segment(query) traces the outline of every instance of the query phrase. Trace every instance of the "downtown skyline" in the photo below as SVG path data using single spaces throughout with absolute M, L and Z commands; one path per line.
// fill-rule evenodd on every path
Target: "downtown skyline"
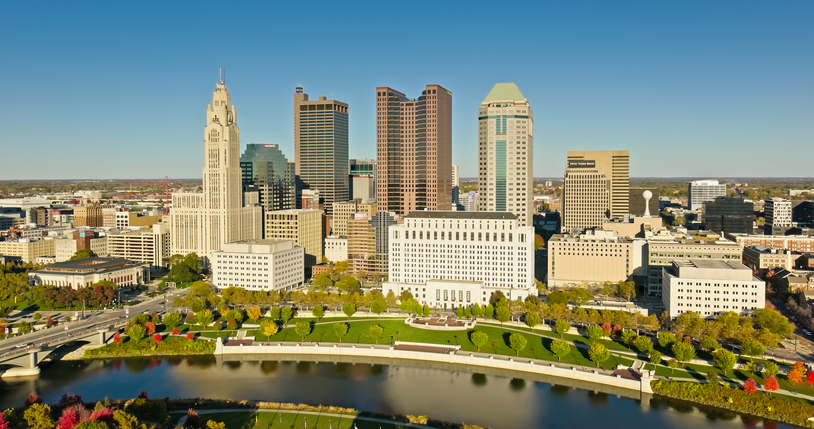
M 780 6 L 749 2 L 651 4 L 646 2 L 558 4 L 546 2 L 508 6 L 496 12 L 486 3 L 460 3 L 399 5 L 318 3 L 310 7 L 251 3 L 216 9 L 217 3 L 203 2 L 194 8 L 149 2 L 144 6 L 91 3 L 57 5 L 33 2 L 6 5 L 8 22 L 0 27 L 0 36 L 15 42 L 4 46 L 0 76 L 8 85 L 0 113 L 2 158 L 19 160 L 3 165 L 0 180 L 49 179 L 199 178 L 202 162 L 202 114 L 222 66 L 227 70 L 226 83 L 240 114 L 241 153 L 248 143 L 276 143 L 290 160 L 294 158 L 293 93 L 298 84 L 314 96 L 323 95 L 349 104 L 349 158 L 376 158 L 376 86 L 396 87 L 412 97 L 431 82 L 452 91 L 452 162 L 459 165 L 461 177 L 477 177 L 478 107 L 496 82 L 515 82 L 536 112 L 533 177 L 562 177 L 568 150 L 629 150 L 631 177 L 693 177 L 697 178 L 811 176 L 807 161 L 814 130 L 814 90 L 810 78 L 814 45 L 808 18 L 814 8 L 809 2 L 785 2 Z M 769 152 L 784 160 L 767 165 L 764 159 Z M 509 23 L 506 31 L 497 29 L 503 21 Z M 206 28 L 218 24 L 216 34 Z

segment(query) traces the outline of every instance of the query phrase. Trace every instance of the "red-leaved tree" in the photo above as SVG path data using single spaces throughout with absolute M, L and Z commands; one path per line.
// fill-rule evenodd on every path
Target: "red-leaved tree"
M 775 377 L 771 376 L 767 377 L 764 381 L 763 387 L 765 391 L 770 392 L 776 391 L 779 389 L 779 385 L 777 380 Z
M 57 424 L 56 429 L 72 429 L 80 423 L 80 418 L 77 411 L 74 407 L 68 407 L 64 409 L 62 414 Z
M 602 329 L 605 336 L 608 337 L 611 335 L 612 331 L 612 329 L 610 323 L 607 323 L 607 322 L 602 325 Z
M 146 322 L 145 325 L 144 325 L 147 330 L 148 335 L 151 335 L 155 333 L 155 328 L 156 330 L 155 324 L 154 324 L 151 322 Z
M 180 330 L 178 328 L 174 328 L 171 332 L 171 335 L 176 336 L 180 334 Z
M 162 336 L 159 334 L 155 334 L 154 338 L 153 336 L 153 341 L 157 343 L 161 341 L 162 340 Z
M 1 411 L 0 412 L 0 429 L 10 429 L 10 424 L 5 418 L 5 413 Z
M 138 396 L 138 399 L 149 399 L 148 394 L 148 392 L 143 390 L 143 392 L 142 390 Z
M 194 337 L 193 333 L 190 332 L 186 334 L 186 339 L 189 340 L 193 340 L 194 338 Z
M 28 396 L 25 402 L 25 406 L 27 407 L 36 403 L 37 404 L 41 404 L 42 402 L 41 398 L 39 398 L 37 394 L 33 392 L 31 392 Z
M 114 333 L 113 339 L 113 343 L 116 344 L 121 344 L 121 337 L 119 332 L 118 331 Z
M 758 390 L 757 383 L 752 379 L 748 379 L 744 382 L 743 386 L 743 390 L 748 393 L 753 393 Z
M 811 371 L 811 370 L 807 372 L 806 376 L 806 380 L 808 384 L 814 383 L 814 371 Z
M 88 420 L 93 421 L 112 422 L 114 413 L 112 409 L 105 407 L 100 409 L 93 412 L 90 416 Z

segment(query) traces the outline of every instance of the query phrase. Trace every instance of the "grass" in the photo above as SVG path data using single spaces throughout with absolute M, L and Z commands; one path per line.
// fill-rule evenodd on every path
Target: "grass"
M 152 340 L 152 335 L 135 342 L 129 338 L 123 338 L 123 342 L 120 344 L 111 343 L 98 348 L 85 350 L 84 357 L 101 358 L 141 356 L 170 356 L 212 354 L 216 345 L 212 342 L 199 340 L 188 341 L 184 336 L 167 336 L 157 343 Z
M 220 412 L 200 415 L 201 421 L 205 427 L 207 421 L 224 422 L 227 429 L 251 429 L 256 427 L 274 429 L 288 429 L 294 427 L 299 428 L 303 427 L 324 429 L 352 429 L 356 426 L 360 429 L 398 429 L 410 427 L 395 422 L 389 423 L 359 419 L 353 415 L 346 415 L 342 416 L 300 413 L 296 411 L 281 411 L 269 410 L 260 412 L 248 411 Z M 180 418 L 183 414 L 175 414 L 172 416 Z

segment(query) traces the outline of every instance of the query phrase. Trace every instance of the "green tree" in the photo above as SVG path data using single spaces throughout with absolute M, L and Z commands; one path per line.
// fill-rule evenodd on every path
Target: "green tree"
M 352 302 L 345 302 L 347 303 L 343 304 L 342 309 L 343 313 L 350 319 L 356 311 L 356 304 Z
M 312 311 L 312 315 L 319 321 L 323 316 L 324 318 L 324 307 L 321 305 L 317 305 L 313 307 Z
M 190 270 L 196 274 L 200 274 L 202 272 L 201 261 L 200 257 L 194 252 L 188 254 L 184 256 L 183 264 L 187 266 Z
M 349 261 L 345 260 L 344 261 L 340 261 L 335 263 L 334 267 L 338 272 L 343 273 L 348 270 L 348 262 Z
M 510 320 L 511 314 L 510 309 L 506 306 L 502 305 L 497 307 L 496 312 L 496 316 L 497 320 L 501 322 L 502 325 L 504 323 Z
M 487 305 L 484 311 L 484 316 L 489 319 L 490 319 L 493 317 L 494 313 L 494 307 L 490 304 L 488 305 Z
M 70 261 L 90 258 L 95 258 L 99 256 L 96 253 L 89 249 L 83 249 L 74 253 L 74 255 L 70 257 Z
M 116 423 L 115 427 L 119 429 L 141 429 L 138 419 L 130 414 L 125 412 L 121 410 L 115 410 L 113 414 L 113 419 Z
M 525 321 L 528 326 L 533 330 L 534 330 L 535 326 L 539 324 L 541 321 L 539 314 L 535 312 L 527 312 L 525 315 Z
M 369 333 L 371 337 L 375 338 L 377 344 L 383 333 L 384 329 L 381 325 L 377 324 L 373 324 L 375 325 L 371 325 L 369 329 Z
M 713 359 L 716 365 L 722 370 L 725 375 L 728 375 L 733 368 L 737 361 L 737 356 L 733 353 L 724 349 L 718 349 L 712 353 Z
M 550 292 L 546 297 L 546 300 L 549 305 L 560 304 L 567 304 L 569 299 L 568 293 L 561 291 Z
M 752 317 L 756 326 L 767 329 L 771 332 L 783 338 L 788 338 L 792 336 L 793 327 L 786 317 L 775 310 L 767 308 L 753 310 Z
M 757 356 L 761 356 L 765 354 L 765 348 L 761 343 L 756 340 L 752 339 L 747 339 L 742 342 L 741 347 L 742 353 L 750 357 L 750 362 L 753 362 L 753 358 Z
M 771 361 L 767 361 L 764 365 L 763 369 L 762 374 L 764 378 L 769 377 L 776 377 L 779 372 L 779 370 L 778 366 L 775 362 Z
M 673 226 L 683 226 L 685 223 L 686 222 L 684 216 L 679 215 L 675 217 L 672 223 Z
M 33 328 L 31 324 L 27 322 L 20 322 L 18 326 L 18 332 L 21 334 L 25 334 L 30 332 L 34 329 Z
M 321 290 L 333 286 L 333 282 L 327 273 L 321 273 L 314 276 L 311 284 L 317 287 Z
M 677 360 L 683 364 L 685 364 L 691 360 L 696 356 L 696 349 L 690 344 L 682 341 L 680 342 L 676 342 L 673 344 L 671 349 L 673 353 Z
M 252 306 L 247 309 L 246 310 L 247 317 L 254 322 L 258 321 L 262 316 L 262 311 L 260 307 L 256 306 Z
M 334 329 L 336 334 L 339 338 L 341 343 L 343 337 L 348 333 L 349 327 L 348 323 L 342 322 L 334 324 Z
M 267 340 L 270 340 L 270 337 L 276 334 L 279 328 L 275 321 L 267 319 L 260 322 L 260 326 L 261 332 L 267 336 Z
M 425 303 L 422 308 L 422 313 L 424 317 L 429 317 L 430 315 L 430 307 Z
M 708 371 L 706 375 L 707 381 L 711 384 L 718 384 L 720 379 L 716 371 Z
M 629 281 L 620 281 L 618 285 L 619 289 L 618 294 L 623 297 L 630 302 L 630 299 L 636 297 L 636 287 L 635 282 Z
M 380 317 L 383 312 L 387 310 L 387 305 L 385 301 L 380 299 L 374 299 L 374 300 L 371 304 L 371 311 L 376 314 Z
M 633 343 L 633 344 L 641 353 L 648 354 L 653 350 L 653 345 L 652 340 L 648 337 L 643 335 L 641 336 L 637 336 Z
M 275 306 L 270 309 L 270 318 L 273 320 L 280 320 L 281 318 L 281 311 L 280 307 L 276 306 Z
M 477 318 L 482 316 L 483 314 L 483 308 L 477 303 L 475 303 L 472 307 L 472 308 L 471 312 L 473 317 Z
M 621 338 L 623 343 L 629 346 L 632 345 L 638 336 L 634 331 L 626 329 L 627 330 L 623 330 Z
M 591 342 L 595 342 L 600 339 L 604 336 L 604 331 L 600 326 L 596 325 L 590 325 L 586 328 L 586 332 Z
M 555 322 L 555 330 L 561 338 L 564 338 L 564 335 L 569 331 L 571 327 L 568 321 L 564 319 L 560 319 Z
M 657 337 L 659 345 L 663 348 L 667 348 L 671 344 L 672 344 L 677 340 L 674 334 L 669 332 L 663 331 L 664 332 L 659 332 Z
M 29 429 L 53 429 L 55 425 L 50 415 L 51 411 L 50 407 L 48 405 L 35 403 L 28 407 L 24 412 L 23 417 L 27 423 Z
M 167 329 L 171 330 L 179 326 L 181 322 L 181 314 L 177 312 L 174 312 L 163 315 L 162 322 Z
M 211 324 L 214 320 L 214 316 L 211 310 L 205 309 L 199 312 L 198 312 L 196 317 L 199 325 L 205 327 Z
M 456 315 L 458 319 L 462 319 L 464 315 L 464 313 L 463 306 L 458 306 L 456 309 Z
M 565 356 L 569 354 L 571 350 L 571 345 L 567 342 L 563 340 L 559 339 L 554 339 L 551 344 L 551 350 L 558 358 L 560 360 Z
M 146 334 L 146 328 L 142 325 L 137 324 L 133 324 L 127 331 L 128 336 L 134 341 L 137 342 L 141 340 Z
M 650 362 L 654 364 L 654 365 L 658 365 L 661 362 L 662 358 L 660 351 L 654 350 L 650 352 L 649 356 Z
M 588 351 L 589 358 L 599 367 L 599 365 L 610 358 L 610 353 L 606 347 L 602 343 L 594 342 L 590 347 Z
M 527 346 L 527 341 L 526 337 L 521 334 L 515 332 L 510 334 L 509 340 L 509 344 L 512 349 L 516 351 L 516 355 L 519 355 L 519 352 L 523 350 Z
M 470 334 L 470 340 L 477 348 L 480 352 L 480 348 L 487 343 L 489 339 L 488 335 L 484 332 L 475 330 Z
M 700 337 L 705 328 L 705 321 L 698 312 L 689 311 L 676 318 L 674 325 L 676 331 L 695 338 Z
M 301 336 L 301 340 L 304 341 L 304 337 L 310 334 L 311 328 L 310 323 L 307 321 L 297 321 L 295 325 L 295 331 L 297 335 Z
M 283 307 L 281 311 L 281 320 L 285 326 L 295 315 L 295 311 L 292 307 L 286 306 L 288 307 Z
M 700 343 L 700 347 L 705 351 L 712 352 L 720 348 L 719 343 L 715 339 L 707 335 L 701 337 Z

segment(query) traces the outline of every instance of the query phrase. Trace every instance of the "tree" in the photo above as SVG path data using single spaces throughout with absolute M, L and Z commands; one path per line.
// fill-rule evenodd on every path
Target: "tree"
M 586 328 L 586 332 L 591 342 L 594 342 L 600 339 L 604 336 L 604 331 L 600 326 L 596 325 L 590 325 Z
M 652 340 L 648 337 L 643 335 L 637 337 L 633 342 L 633 344 L 641 353 L 648 354 L 653 350 L 653 345 Z
M 685 224 L 685 220 L 684 216 L 679 215 L 675 217 L 672 223 L 673 226 L 682 226 Z
M 334 324 L 334 329 L 336 334 L 339 338 L 341 343 L 343 337 L 348 333 L 349 327 L 348 323 L 342 322 Z
M 693 359 L 696 355 L 696 351 L 694 347 L 690 344 L 682 341 L 680 342 L 676 341 L 673 345 L 671 349 L 673 353 L 676 358 L 680 363 L 684 364 L 688 362 Z
M 551 344 L 551 350 L 558 358 L 560 360 L 565 356 L 569 354 L 571 350 L 571 345 L 567 342 L 563 340 L 559 339 L 554 339 Z
M 744 391 L 751 394 L 758 390 L 757 385 L 757 384 L 754 380 L 750 378 L 745 381 L 742 386 Z
M 347 303 L 343 304 L 342 309 L 343 313 L 350 319 L 356 311 L 356 304 L 352 302 L 345 302 Z
M 493 317 L 494 313 L 494 307 L 490 304 L 488 305 L 487 305 L 484 311 L 484 316 L 489 319 L 490 319 Z
M 663 331 L 665 332 L 659 332 L 658 337 L 657 336 L 659 345 L 663 348 L 667 348 L 670 344 L 674 343 L 676 339 L 675 335 L 669 332 Z
M 152 322 L 146 322 L 144 325 L 147 331 L 147 335 L 151 335 L 155 333 L 156 329 L 156 327 L 154 323 Z
M 788 380 L 794 383 L 801 383 L 805 374 L 805 368 L 801 362 L 795 362 L 793 366 L 789 372 L 787 376 Z
M 654 350 L 650 352 L 649 356 L 650 362 L 654 364 L 654 365 L 658 365 L 661 362 L 662 358 L 660 351 Z
M 501 324 L 502 324 L 510 320 L 511 314 L 509 307 L 504 305 L 503 305 L 496 307 L 496 316 L 497 320 L 501 322 Z
M 177 328 L 173 328 L 171 332 L 171 335 L 176 336 L 180 334 L 180 330 Z
M 249 319 L 255 322 L 261 318 L 262 316 L 262 310 L 257 306 L 251 306 L 253 307 L 249 307 L 246 311 L 246 314 Z
M 594 296 L 584 288 L 576 288 L 568 292 L 568 298 L 575 306 L 579 307 L 594 299 Z
M 304 340 L 304 337 L 310 334 L 311 328 L 310 323 L 307 321 L 297 321 L 295 325 L 295 331 L 297 335 L 301 336 L 301 340 L 305 341 Z
M 610 353 L 606 347 L 602 343 L 594 342 L 590 347 L 588 353 L 590 360 L 592 361 L 599 367 L 600 364 L 610 358 Z
M 378 344 L 378 340 L 379 340 L 383 333 L 384 329 L 380 324 L 375 324 L 370 326 L 369 332 L 370 336 L 376 339 L 376 343 Z
M 634 331 L 627 329 L 628 330 L 623 330 L 621 337 L 623 343 L 629 346 L 632 345 L 638 336 Z
M 193 273 L 199 274 L 202 272 L 201 261 L 200 257 L 194 252 L 188 254 L 184 256 L 183 264 L 187 266 Z
M 569 299 L 568 293 L 563 291 L 556 291 L 550 293 L 546 296 L 546 300 L 549 305 L 562 304 L 567 304 Z
M 569 331 L 571 327 L 568 321 L 564 319 L 560 319 L 555 322 L 555 329 L 561 339 L 563 338 L 565 334 Z
M 210 325 L 214 320 L 214 316 L 211 310 L 205 309 L 199 312 L 198 312 L 196 317 L 198 324 L 204 327 Z
M 814 371 L 809 370 L 806 374 L 806 381 L 809 385 L 810 384 L 814 383 Z
M 480 348 L 487 343 L 489 339 L 488 335 L 484 332 L 475 330 L 470 334 L 470 340 L 477 348 L 480 352 Z
M 618 285 L 619 287 L 618 294 L 623 297 L 630 302 L 630 299 L 636 297 L 636 287 L 635 282 L 629 281 L 620 281 Z
M 127 332 L 128 336 L 134 341 L 137 342 L 141 340 L 146 334 L 146 329 L 143 325 L 133 324 Z
M 291 307 L 283 307 L 281 311 L 281 320 L 285 326 L 295 315 L 295 310 Z
M 345 260 L 344 261 L 340 261 L 335 263 L 334 268 L 337 272 L 344 273 L 348 268 L 348 262 L 349 261 Z
M 708 371 L 706 375 L 707 381 L 711 384 L 718 384 L 720 378 L 717 372 L 713 371 Z
M 793 327 L 786 317 L 773 309 L 767 308 L 753 310 L 752 317 L 756 326 L 767 329 L 771 332 L 784 338 L 792 337 Z
M 519 355 L 519 351 L 521 351 L 527 346 L 527 341 L 526 337 L 521 334 L 515 332 L 510 335 L 509 340 L 509 344 L 512 349 L 516 351 L 516 355 Z
M 765 353 L 765 349 L 763 345 L 759 342 L 753 339 L 745 339 L 741 345 L 741 349 L 742 353 L 750 357 L 750 361 L 753 361 L 753 358 L 757 356 L 761 356 Z
M 676 318 L 674 325 L 676 331 L 681 332 L 692 337 L 699 337 L 703 332 L 705 325 L 704 320 L 698 312 L 689 311 Z
M 424 317 L 429 317 L 430 315 L 430 307 L 425 303 L 422 308 L 423 311 L 422 312 Z
M 476 318 L 477 318 L 483 315 L 483 308 L 477 303 L 475 303 L 472 307 L 471 312 L 472 316 Z
M 74 253 L 74 255 L 70 257 L 70 261 L 83 259 L 90 258 L 95 258 L 99 256 L 96 253 L 89 249 L 83 249 Z
M 208 420 L 206 424 L 206 428 L 209 429 L 226 429 L 226 426 L 224 422 L 216 422 L 212 420 Z
M 763 386 L 764 390 L 768 392 L 772 392 L 777 390 L 779 389 L 779 385 L 777 380 L 776 377 L 767 377 L 764 381 Z
M 270 340 L 270 337 L 274 335 L 278 332 L 279 328 L 275 321 L 266 319 L 266 320 L 261 321 L 260 326 L 261 332 L 267 336 L 267 340 Z
M 720 348 L 719 343 L 715 339 L 707 335 L 701 336 L 700 344 L 701 348 L 706 351 L 712 352 Z
M 737 361 L 737 356 L 733 353 L 724 349 L 719 349 L 712 353 L 713 360 L 718 367 L 722 370 L 725 375 L 729 375 L 730 372 L 734 367 Z
M 54 429 L 54 423 L 50 416 L 51 410 L 48 405 L 35 403 L 25 410 L 23 417 L 28 424 L 28 428 L 33 429 Z
M 181 314 L 177 312 L 173 312 L 167 314 L 163 316 L 162 321 L 166 328 L 171 330 L 175 328 L 180 325 L 181 319 Z
M 153 338 L 153 341 L 157 343 L 161 341 L 163 337 L 162 338 L 161 334 L 155 334 Z
M 541 320 L 540 319 L 540 315 L 535 312 L 527 312 L 525 315 L 525 321 L 528 326 L 533 330 L 534 330 L 535 326 L 539 324 Z
M 371 311 L 376 314 L 380 317 L 383 312 L 387 310 L 387 305 L 385 301 L 380 299 L 374 299 L 374 300 L 371 304 Z
M 775 362 L 771 361 L 767 361 L 764 365 L 763 369 L 762 374 L 764 377 L 775 376 L 779 373 L 779 368 L 777 364 Z
M 280 307 L 276 306 L 275 306 L 270 309 L 270 318 L 273 320 L 280 320 L 281 318 L 281 311 Z
M 122 341 L 121 338 L 119 331 L 116 331 L 114 334 L 113 339 L 113 343 L 116 344 L 121 344 Z

